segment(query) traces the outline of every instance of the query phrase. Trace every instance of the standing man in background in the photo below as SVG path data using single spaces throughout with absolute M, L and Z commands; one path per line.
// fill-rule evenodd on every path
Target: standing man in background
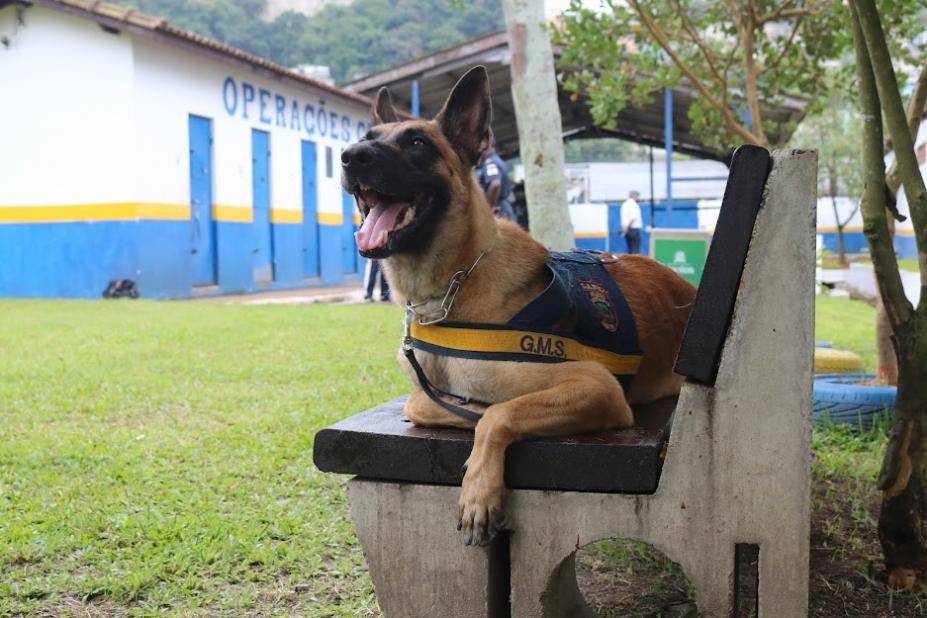
M 380 301 L 385 302 L 390 302 L 390 288 L 378 260 L 374 259 L 369 259 L 366 272 L 366 291 L 363 299 L 368 302 L 374 302 L 374 290 L 378 277 L 380 282 Z
M 493 214 L 514 221 L 515 217 L 510 201 L 511 185 L 507 172 L 507 167 L 495 150 L 495 144 L 494 140 L 483 157 L 479 172 L 479 181 Z
M 632 254 L 640 254 L 642 218 L 640 207 L 637 201 L 640 196 L 639 191 L 631 191 L 628 199 L 623 202 L 621 206 L 621 221 L 622 231 L 627 243 L 627 253 Z

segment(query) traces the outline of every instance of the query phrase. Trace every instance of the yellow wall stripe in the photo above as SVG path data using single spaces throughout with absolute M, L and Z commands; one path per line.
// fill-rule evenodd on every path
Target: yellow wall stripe
M 343 221 L 343 217 L 342 213 L 336 213 L 318 212 L 317 215 L 317 220 L 319 224 L 324 225 L 342 225 Z
M 249 223 L 253 221 L 253 217 L 252 208 L 245 206 L 236 206 L 213 204 L 212 211 L 213 220 L 224 222 Z
M 289 223 L 298 224 L 303 222 L 303 215 L 301 210 L 279 209 L 271 209 L 270 216 L 271 222 L 277 224 L 284 224 Z
M 914 236 L 915 234 L 913 229 L 906 228 L 900 229 L 896 228 L 895 234 L 899 236 Z M 817 233 L 837 233 L 837 226 L 823 226 L 817 228 Z M 844 233 L 863 233 L 863 226 L 848 226 L 844 228 Z
M 189 205 L 179 204 L 169 204 L 139 203 L 137 206 L 137 218 L 148 220 L 190 220 L 190 209 Z
M 87 221 L 128 221 L 141 219 L 152 220 L 190 220 L 190 209 L 188 205 L 176 204 L 144 203 L 131 202 L 129 203 L 115 203 L 43 206 L 0 206 L 0 223 L 45 223 Z
M 821 226 L 816 229 L 820 233 L 837 233 L 837 226 Z M 863 226 L 848 226 L 844 228 L 844 233 L 857 233 L 863 231 Z
M 606 238 L 607 234 L 604 232 L 579 232 L 574 234 L 574 238 Z

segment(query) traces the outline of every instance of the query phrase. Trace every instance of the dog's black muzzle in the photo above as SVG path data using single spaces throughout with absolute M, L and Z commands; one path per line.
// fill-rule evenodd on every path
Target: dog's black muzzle
M 346 192 L 352 193 L 357 190 L 357 184 L 361 182 L 376 187 L 381 190 L 385 190 L 387 185 L 394 184 L 386 180 L 405 177 L 408 173 L 398 162 L 398 152 L 393 148 L 376 142 L 366 141 L 357 143 L 344 150 L 341 155 L 343 184 Z
M 359 142 L 344 150 L 341 154 L 342 167 L 345 172 L 354 173 L 358 173 L 372 168 L 377 159 L 377 150 L 373 145 L 368 142 Z

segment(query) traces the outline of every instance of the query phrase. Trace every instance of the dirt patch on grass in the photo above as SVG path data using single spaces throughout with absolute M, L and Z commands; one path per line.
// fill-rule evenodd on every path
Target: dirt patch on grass
M 829 618 L 836 616 L 876 618 L 924 616 L 927 612 L 927 590 L 904 594 L 893 593 L 886 587 L 884 570 L 876 527 L 881 498 L 871 482 L 832 476 L 825 478 L 816 477 L 813 486 L 813 506 L 811 545 L 810 617 Z
M 587 547 L 577 553 L 576 563 L 577 583 L 589 606 L 602 618 L 622 618 L 629 615 L 658 616 L 696 616 L 691 589 L 679 566 L 661 554 L 640 543 L 610 540 L 597 543 Z
M 893 593 L 887 589 L 876 530 L 879 505 L 879 497 L 871 482 L 835 476 L 818 477 L 814 479 L 812 501 L 810 601 L 809 616 L 813 618 L 902 618 L 927 615 L 927 590 L 906 594 Z M 585 548 L 577 554 L 577 580 L 589 605 L 603 618 L 667 616 L 695 616 L 692 591 L 679 567 L 660 554 L 639 543 L 608 541 Z

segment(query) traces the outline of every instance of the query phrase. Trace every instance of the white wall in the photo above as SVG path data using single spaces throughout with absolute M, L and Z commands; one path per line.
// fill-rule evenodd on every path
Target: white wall
M 650 162 L 628 162 L 626 163 L 599 163 L 577 164 L 588 167 L 590 178 L 590 200 L 597 202 L 619 202 L 627 199 L 630 190 L 637 190 L 640 194 L 642 202 L 650 199 Z M 722 180 L 706 180 L 691 182 L 674 182 L 672 188 L 674 199 L 687 200 L 718 198 L 722 197 L 729 169 L 723 163 L 707 160 L 673 161 L 673 178 L 722 177 Z M 664 200 L 666 196 L 665 161 L 654 161 L 653 174 L 654 200 Z
M 133 70 L 132 48 L 128 37 L 106 33 L 97 24 L 39 7 L 28 8 L 23 13 L 24 25 L 15 24 L 15 7 L 8 6 L 0 11 L 0 36 L 9 37 L 10 47 L 0 47 L 0 84 L 4 85 L 0 103 L 0 206 L 69 205 L 126 202 L 135 198 L 133 160 L 136 149 L 132 141 L 132 97 Z
M 297 87 L 281 79 L 267 78 L 236 67 L 151 41 L 138 39 L 135 43 L 136 73 L 135 107 L 137 132 L 145 164 L 140 167 L 139 187 L 145 201 L 185 202 L 189 197 L 187 123 L 189 113 L 212 119 L 214 170 L 214 203 L 226 206 L 250 207 L 252 199 L 251 159 L 251 129 L 270 132 L 272 208 L 280 210 L 302 210 L 301 141 L 305 139 L 317 143 L 317 176 L 320 212 L 341 213 L 340 168 L 340 151 L 355 140 L 358 123 L 368 123 L 369 110 L 358 103 L 337 100 L 329 94 L 309 86 Z M 325 136 L 308 134 L 304 127 L 305 107 L 309 103 L 315 112 L 314 123 L 320 108 L 338 114 L 339 134 L 336 140 L 328 129 Z M 328 179 L 325 174 L 325 150 L 326 146 L 333 148 L 333 175 Z M 244 84 L 253 87 L 256 99 L 248 104 L 248 118 L 244 118 Z M 341 119 L 346 116 L 350 119 L 350 143 L 343 139 Z M 275 107 L 278 95 L 285 103 L 282 127 Z M 260 99 L 262 90 L 267 92 L 264 119 L 271 122 L 262 122 Z M 294 101 L 297 105 L 298 118 L 295 122 L 292 114 Z
M 608 228 L 608 208 L 607 204 L 601 203 L 586 203 L 584 204 L 569 204 L 569 211 L 574 230 L 574 234 L 578 236 L 593 236 L 606 235 Z
M 340 151 L 357 140 L 357 131 L 369 123 L 369 108 L 358 102 L 337 97 L 308 85 L 304 87 L 280 78 L 261 76 L 245 67 L 209 58 L 198 52 L 128 34 L 109 34 L 91 21 L 39 7 L 25 9 L 25 26 L 16 24 L 13 6 L 0 10 L 0 35 L 10 38 L 10 48 L 0 47 L 0 84 L 15 85 L 0 97 L 0 115 L 4 128 L 0 153 L 0 206 L 38 206 L 135 202 L 189 205 L 189 154 L 188 115 L 195 114 L 213 120 L 213 202 L 222 206 L 252 207 L 251 128 L 270 132 L 271 168 L 271 204 L 273 209 L 302 211 L 301 139 L 317 142 L 318 210 L 324 213 L 341 214 Z M 315 127 L 311 136 L 304 127 L 306 104 L 313 108 L 312 124 L 322 120 L 319 111 L 324 108 L 326 124 L 337 113 L 338 134 L 321 136 Z M 244 119 L 244 83 L 254 88 L 255 96 Z M 325 147 L 333 148 L 333 177 L 326 177 Z M 286 102 L 283 123 L 276 113 L 277 96 Z M 263 120 L 260 105 L 261 89 L 267 92 Z M 238 101 L 233 101 L 226 80 L 234 84 Z M 291 112 L 296 101 L 300 117 L 295 123 Z M 344 117 L 348 117 L 349 131 L 342 131 Z

